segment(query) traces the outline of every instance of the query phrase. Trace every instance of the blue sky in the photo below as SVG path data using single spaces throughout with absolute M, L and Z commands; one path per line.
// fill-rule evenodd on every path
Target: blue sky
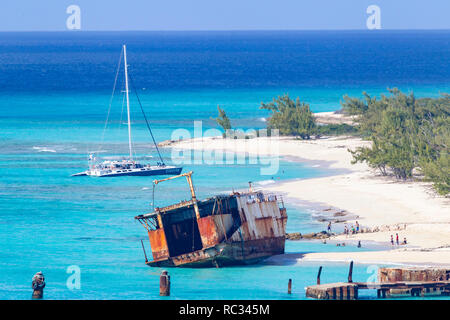
M 73 3 L 81 8 L 81 30 L 91 31 L 96 30 L 278 30 L 283 29 L 306 30 L 317 30 L 366 29 L 366 8 L 373 4 L 381 7 L 381 29 L 450 29 L 450 0 L 282 0 L 130 0 L 9 0 L 2 3 L 0 13 L 0 31 L 61 31 L 66 30 L 66 8 Z

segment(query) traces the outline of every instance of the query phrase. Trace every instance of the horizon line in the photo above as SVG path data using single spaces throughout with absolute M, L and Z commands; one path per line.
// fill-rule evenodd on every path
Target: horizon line
M 49 33 L 54 32 L 80 33 L 97 32 L 281 32 L 294 32 L 298 31 L 307 32 L 330 31 L 340 32 L 343 31 L 365 31 L 372 32 L 395 31 L 450 31 L 450 28 L 426 29 L 404 29 L 400 28 L 390 29 L 374 29 L 370 30 L 366 28 L 362 28 L 360 29 L 214 29 L 204 30 L 200 29 L 184 30 L 180 29 L 168 30 L 161 29 L 145 30 L 140 29 L 124 30 L 66 30 L 68 29 L 60 30 L 0 30 L 0 33 L 18 33 L 47 32 Z

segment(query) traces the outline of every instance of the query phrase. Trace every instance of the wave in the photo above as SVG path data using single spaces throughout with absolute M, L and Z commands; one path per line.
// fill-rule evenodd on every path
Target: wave
M 104 153 L 108 151 L 106 150 L 94 150 L 92 151 L 88 151 L 89 154 L 91 154 Z
M 272 256 L 265 260 L 265 261 L 261 262 L 261 264 L 268 265 L 276 265 L 281 266 L 292 265 L 296 265 L 300 263 L 302 258 L 304 257 L 304 253 L 287 253 L 283 254 Z
M 47 152 L 56 153 L 56 150 L 52 149 L 50 149 L 47 147 L 43 147 L 33 146 L 32 149 L 37 150 L 39 152 Z
M 257 182 L 257 184 L 263 186 L 275 183 L 276 181 L 272 179 L 268 180 L 265 180 Z

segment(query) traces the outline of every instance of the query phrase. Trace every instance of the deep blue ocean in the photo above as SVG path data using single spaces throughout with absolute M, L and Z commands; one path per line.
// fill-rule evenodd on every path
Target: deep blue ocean
M 45 299 L 159 299 L 159 269 L 145 266 L 140 240 L 150 249 L 144 229 L 133 217 L 151 210 L 153 177 L 128 177 L 103 179 L 84 177 L 72 178 L 70 174 L 86 170 L 87 154 L 101 147 L 103 157 L 127 154 L 127 132 L 120 91 L 123 83 L 118 84 L 119 95 L 112 100 L 109 125 L 104 129 L 122 44 L 127 44 L 129 69 L 157 141 L 168 140 L 175 129 L 193 130 L 193 121 L 202 121 L 204 130 L 216 127 L 212 118 L 217 116 L 217 106 L 224 108 L 237 129 L 264 128 L 267 113 L 259 108 L 260 104 L 286 92 L 309 103 L 314 112 L 339 110 L 343 95 L 361 96 L 363 91 L 377 96 L 393 86 L 420 96 L 437 96 L 450 90 L 450 31 L 307 31 L 279 31 L 275 32 L 122 32 L 0 33 L 0 273 L 0 299 L 29 299 L 31 295 L 31 277 L 38 271 L 43 271 L 47 280 Z M 340 248 L 328 243 L 287 241 L 285 255 L 252 266 L 217 269 L 172 269 L 172 299 L 305 299 L 304 287 L 314 283 L 319 263 L 306 263 L 298 260 L 304 252 L 343 250 L 361 250 L 352 245 Z M 260 174 L 260 165 L 250 164 L 212 165 L 184 165 L 184 171 L 193 170 L 196 189 L 200 198 L 245 187 L 251 181 L 260 186 L 271 181 L 322 176 L 337 173 L 324 167 L 282 159 L 277 174 L 268 177 Z M 131 95 L 132 133 L 137 157 L 153 163 L 157 159 L 135 96 Z M 314 210 L 288 204 L 288 232 L 308 232 L 325 230 L 325 225 L 313 219 Z M 188 198 L 188 189 L 184 180 L 157 186 L 154 204 L 161 205 Z M 343 281 L 346 277 L 348 264 L 323 264 L 322 281 Z M 74 265 L 81 269 L 81 289 L 67 288 L 67 268 Z M 373 266 L 355 265 L 354 281 L 364 281 L 373 274 Z M 286 295 L 288 278 L 293 278 L 293 295 Z M 170 163 L 170 151 L 162 150 L 165 161 Z M 374 298 L 375 293 L 365 292 L 362 297 Z M 374 250 L 381 247 L 373 245 L 364 250 Z

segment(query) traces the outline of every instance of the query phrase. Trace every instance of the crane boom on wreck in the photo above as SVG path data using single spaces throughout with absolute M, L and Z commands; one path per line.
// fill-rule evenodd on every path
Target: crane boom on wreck
M 197 200 L 193 184 L 192 177 L 193 171 L 189 171 L 189 172 L 169 177 L 164 179 L 156 180 L 153 181 L 154 185 L 157 185 L 158 183 L 182 177 L 186 177 L 187 182 L 188 182 L 191 194 L 192 201 L 197 219 L 200 219 L 199 208 L 198 210 Z

